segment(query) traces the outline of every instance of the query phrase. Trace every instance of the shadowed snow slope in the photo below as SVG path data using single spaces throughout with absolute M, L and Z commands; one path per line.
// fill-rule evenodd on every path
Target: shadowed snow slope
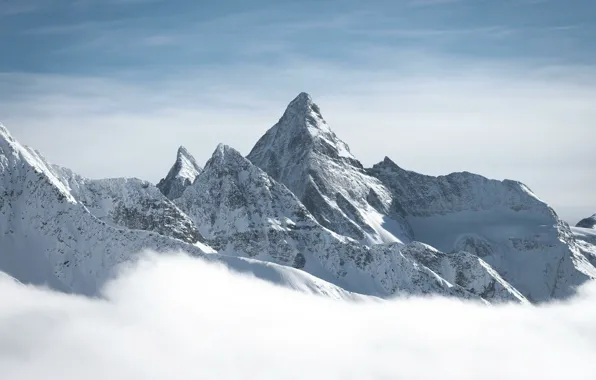
M 523 184 L 513 181 L 495 181 L 469 173 L 457 173 L 439 177 L 431 177 L 404 170 L 387 158 L 383 162 L 374 166 L 369 172 L 381 180 L 393 193 L 393 198 L 399 208 L 403 210 L 417 240 L 427 243 L 445 252 L 465 250 L 480 257 L 498 271 L 501 276 L 532 301 L 545 301 L 553 298 L 564 298 L 572 294 L 575 287 L 596 276 L 596 270 L 579 251 L 577 244 L 568 226 L 560 220 L 552 209 L 538 198 Z
M 308 94 L 302 93 L 291 102 L 278 123 L 269 130 L 257 143 L 248 156 L 249 160 L 269 174 L 273 179 L 286 185 L 301 201 L 321 225 L 337 233 L 368 244 L 395 242 L 407 243 L 411 240 L 408 227 L 397 210 L 392 209 L 391 193 L 375 178 L 368 175 L 360 163 L 350 152 L 348 146 L 335 135 L 323 118 L 318 107 Z
M 347 302 L 305 295 L 232 273 L 223 265 L 208 265 L 203 261 L 180 255 L 154 255 L 125 270 L 104 288 L 99 299 L 84 298 L 18 284 L 11 279 L 0 277 L 0 305 L 9 307 L 0 307 L 0 365 L 3 379 L 18 380 L 40 379 L 87 380 L 120 379 L 260 379 L 396 379 L 495 380 L 562 379 L 585 380 L 594 378 L 593 359 L 596 355 L 596 290 L 592 285 L 568 302 L 541 306 L 519 305 L 485 306 L 480 303 L 441 298 L 410 298 L 379 302 L 364 299 L 359 302 Z
M 419 256 L 401 252 L 415 252 L 415 246 L 404 246 L 398 243 L 371 247 L 359 244 L 352 239 L 337 234 L 321 226 L 296 197 L 283 185 L 277 182 L 235 150 L 225 145 L 219 145 L 192 187 L 191 185 L 175 203 L 192 218 L 209 244 L 222 253 L 253 258 L 295 267 L 354 292 L 384 297 L 399 294 L 423 294 L 430 293 L 457 296 L 467 298 L 480 296 L 490 301 L 524 301 L 523 297 L 478 258 L 465 253 L 455 253 L 448 256 L 434 250 L 432 259 L 426 260 L 432 269 L 417 260 Z

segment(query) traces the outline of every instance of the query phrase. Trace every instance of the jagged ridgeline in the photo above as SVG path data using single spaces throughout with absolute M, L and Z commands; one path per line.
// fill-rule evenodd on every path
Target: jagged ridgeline
M 290 104 L 277 123 L 264 134 L 246 158 L 229 146 L 219 145 L 203 169 L 183 146 L 179 148 L 174 165 L 158 186 L 136 179 L 89 180 L 47 162 L 39 153 L 22 146 L 1 126 L 0 164 L 2 192 L 0 230 L 0 270 L 24 283 L 47 283 L 60 290 L 92 294 L 108 279 L 116 264 L 137 259 L 139 250 L 186 251 L 200 259 L 215 260 L 270 281 L 302 291 L 339 298 L 382 297 L 431 294 L 488 301 L 541 302 L 569 297 L 579 285 L 596 277 L 596 249 L 582 226 L 571 230 L 552 209 L 520 182 L 491 180 L 469 173 L 457 173 L 434 178 L 402 169 L 389 158 L 367 170 L 325 122 L 322 112 L 307 93 L 301 93 Z

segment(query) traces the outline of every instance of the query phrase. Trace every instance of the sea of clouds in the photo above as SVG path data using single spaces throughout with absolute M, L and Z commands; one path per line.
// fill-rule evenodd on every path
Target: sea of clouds
M 291 291 L 248 276 L 233 273 L 223 266 L 177 254 L 162 256 L 147 254 L 146 258 L 133 267 L 124 268 L 119 276 L 105 287 L 100 298 L 92 299 L 21 284 L 0 275 L 0 378 L 13 380 L 32 379 L 408 379 L 595 379 L 593 361 L 596 356 L 596 285 L 586 287 L 570 302 L 537 307 L 508 305 L 494 307 L 448 299 L 403 299 L 383 303 L 338 301 Z

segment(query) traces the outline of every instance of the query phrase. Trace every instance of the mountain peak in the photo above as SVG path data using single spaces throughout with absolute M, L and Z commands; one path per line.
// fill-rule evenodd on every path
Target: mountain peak
M 212 156 L 207 163 L 205 169 L 206 170 L 214 168 L 218 168 L 229 166 L 246 166 L 250 162 L 245 158 L 244 158 L 240 152 L 233 148 L 225 144 L 220 143 L 215 150 Z
M 260 139 L 247 157 L 252 163 L 262 169 L 275 180 L 284 184 L 303 202 L 305 206 L 322 225 L 340 234 L 372 244 L 400 241 L 410 241 L 405 224 L 398 215 L 392 219 L 385 214 L 391 213 L 391 196 L 388 190 L 383 187 L 379 180 L 367 175 L 362 165 L 352 154 L 347 144 L 340 140 L 323 119 L 319 108 L 307 93 L 300 93 L 289 105 L 281 119 Z M 387 231 L 382 225 L 391 225 L 392 232 Z
M 579 222 L 577 223 L 576 227 L 585 228 L 589 228 L 596 229 L 596 214 L 595 214 L 590 217 L 583 219 Z
M 292 156 L 291 160 L 302 161 L 308 157 L 311 153 L 323 156 L 334 161 L 345 161 L 361 170 L 362 166 L 351 153 L 348 145 L 338 138 L 324 120 L 319 107 L 313 101 L 309 93 L 303 92 L 290 102 L 281 118 L 257 143 L 248 156 L 250 160 L 258 166 L 272 154 L 277 155 Z M 277 178 L 277 172 L 270 173 L 273 178 Z M 291 158 L 285 157 L 284 161 Z
M 177 158 L 184 158 L 182 157 L 188 158 L 192 158 L 194 161 L 194 159 L 187 149 L 183 146 L 179 146 L 178 150 L 177 151 Z
M 178 148 L 176 161 L 168 173 L 169 174 L 156 185 L 164 195 L 170 199 L 175 199 L 179 197 L 187 186 L 193 183 L 195 179 L 202 170 L 193 157 L 183 145 Z
M 280 121 L 289 127 L 298 129 L 309 132 L 311 135 L 319 130 L 323 130 L 328 133 L 331 132 L 324 119 L 317 104 L 314 103 L 311 96 L 305 92 L 301 92 L 298 96 L 291 101 L 287 107 Z
M 310 107 L 314 104 L 312 98 L 309 94 L 305 92 L 301 92 L 298 96 L 291 101 L 288 107 L 289 108 L 295 108 L 293 109 L 300 108 L 304 109 Z

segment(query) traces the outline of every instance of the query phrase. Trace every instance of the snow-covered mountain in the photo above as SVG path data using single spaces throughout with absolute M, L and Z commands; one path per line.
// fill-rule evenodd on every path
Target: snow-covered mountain
M 596 229 L 596 214 L 595 214 L 590 217 L 583 219 L 579 222 L 575 226 L 581 228 Z
M 321 225 L 337 233 L 367 244 L 398 242 L 406 243 L 411 241 L 411 232 L 401 216 L 401 210 L 394 208 L 391 194 L 379 180 L 367 174 L 362 165 L 351 153 L 348 146 L 335 135 L 323 118 L 319 108 L 307 93 L 301 93 L 289 105 L 281 118 L 257 143 L 248 156 L 249 160 L 269 174 L 273 179 L 286 185 L 301 201 Z
M 267 281 L 304 292 L 342 299 L 358 299 L 363 298 L 300 270 L 270 263 L 218 255 L 209 247 L 196 240 L 201 237 L 189 218 L 164 197 L 153 185 L 135 179 L 89 180 L 77 175 L 66 169 L 50 165 L 38 152 L 21 145 L 13 138 L 5 127 L 0 124 L 0 274 L 27 284 L 45 285 L 57 290 L 95 296 L 118 264 L 136 261 L 143 250 L 158 252 L 182 251 L 202 259 L 220 263 L 235 271 L 252 275 Z
M 430 177 L 402 169 L 386 157 L 384 161 L 374 166 L 369 172 L 381 180 L 392 192 L 396 207 L 402 210 L 413 232 L 413 238 L 446 252 L 465 251 L 472 253 L 486 261 L 505 279 L 529 299 L 538 302 L 554 298 L 564 298 L 570 295 L 576 287 L 589 279 L 596 278 L 596 270 L 579 251 L 575 240 L 567 224 L 561 221 L 550 207 L 538 198 L 522 183 L 508 180 L 502 181 L 491 180 L 471 173 L 454 173 L 446 176 Z
M 291 102 L 280 121 L 261 138 L 248 156 L 251 161 L 292 190 L 321 224 L 341 235 L 349 236 L 366 244 L 420 241 L 445 252 L 470 252 L 485 261 L 526 297 L 537 302 L 566 297 L 585 281 L 596 277 L 596 270 L 581 252 L 568 226 L 560 220 L 551 208 L 539 199 L 522 183 L 511 181 L 494 181 L 469 173 L 456 173 L 442 177 L 431 177 L 403 170 L 388 159 L 367 171 L 350 152 L 348 146 L 335 135 L 323 119 L 319 108 L 308 95 L 303 93 Z
M 176 160 L 166 177 L 157 184 L 157 188 L 167 197 L 170 199 L 175 199 L 181 196 L 185 188 L 192 184 L 197 176 L 202 170 L 193 156 L 189 153 L 185 147 L 180 146 L 178 150 Z
M 436 294 L 472 298 L 480 296 L 490 301 L 525 301 L 523 297 L 486 264 L 474 256 L 461 252 L 447 256 L 431 248 L 420 245 L 404 246 L 398 243 L 371 247 L 361 244 L 350 238 L 336 234 L 320 225 L 294 194 L 257 167 L 235 150 L 225 145 L 219 145 L 194 184 L 187 188 L 176 204 L 192 218 L 209 244 L 223 254 L 247 257 L 298 268 L 354 292 L 383 297 L 401 294 Z
M 45 284 L 59 290 L 94 295 L 119 264 L 136 260 L 144 249 L 159 252 L 183 251 L 201 259 L 215 261 L 235 270 L 301 291 L 343 299 L 356 299 L 368 296 L 384 298 L 397 295 L 432 294 L 490 301 L 540 302 L 570 296 L 578 285 L 596 277 L 596 229 L 569 226 L 558 218 L 555 212 L 520 182 L 491 180 L 467 172 L 434 178 L 402 169 L 388 159 L 366 170 L 323 120 L 319 107 L 304 92 L 292 101 L 281 118 L 258 142 L 247 158 L 229 146 L 219 145 L 203 170 L 185 148 L 179 148 L 174 166 L 157 187 L 139 179 L 87 179 L 63 167 L 49 164 L 39 153 L 18 143 L 0 123 L 0 271 L 24 283 Z
M 0 127 L 0 214 L 0 269 L 24 283 L 47 284 L 57 289 L 92 295 L 108 277 L 112 268 L 118 264 L 132 259 L 133 255 L 146 248 L 158 251 L 184 249 L 197 255 L 203 252 L 200 248 L 153 232 L 129 229 L 103 221 L 94 216 L 84 204 L 77 200 L 67 185 L 69 179 L 59 176 L 60 172 L 51 166 L 38 152 L 24 147 L 14 140 L 4 126 Z

